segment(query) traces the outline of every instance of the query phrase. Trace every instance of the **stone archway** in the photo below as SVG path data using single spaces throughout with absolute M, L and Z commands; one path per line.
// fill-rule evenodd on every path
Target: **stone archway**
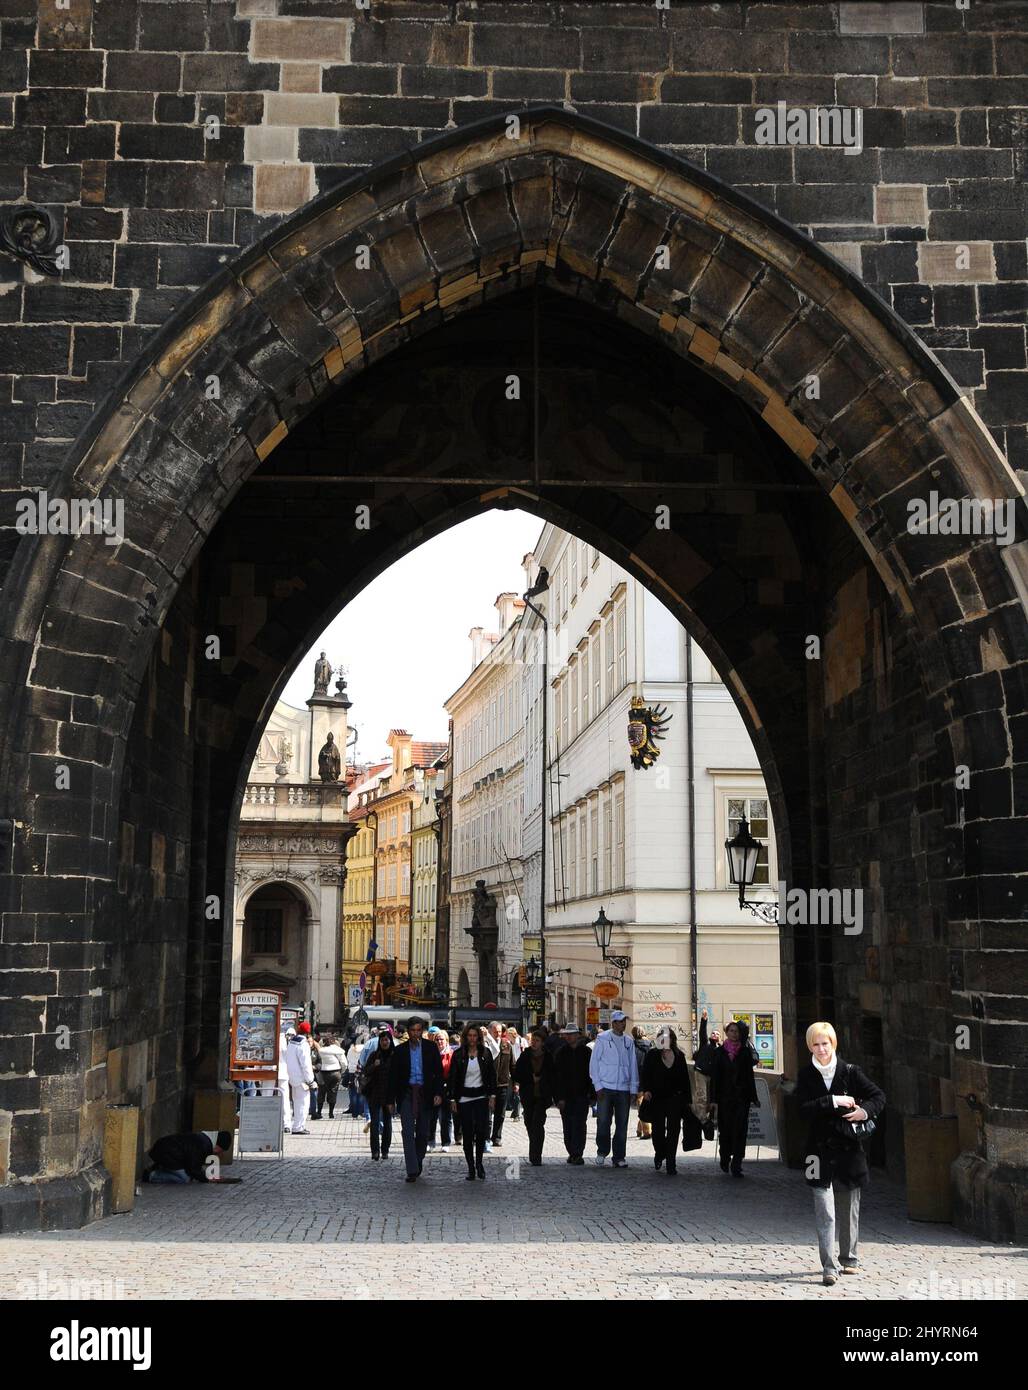
M 4 810 L 14 828 L 11 911 L 45 918 L 46 941 L 105 940 L 123 969 L 144 932 L 168 940 L 186 981 L 177 1005 L 192 1083 L 218 1081 L 221 1031 L 216 962 L 224 973 L 227 932 L 201 905 L 226 891 L 225 765 L 240 766 L 227 722 L 257 722 L 296 644 L 271 609 L 235 624 L 236 646 L 179 732 L 189 780 L 139 756 L 163 690 L 194 689 L 207 553 L 231 563 L 230 548 L 209 549 L 216 526 L 245 499 L 248 480 L 302 441 L 306 416 L 399 352 L 459 331 L 464 317 L 542 284 L 631 334 L 757 427 L 762 451 L 790 481 L 744 479 L 739 495 L 807 482 L 833 544 L 821 558 L 824 666 L 805 664 L 797 646 L 810 605 L 795 538 L 777 546 L 772 515 L 708 550 L 688 525 L 661 532 L 637 509 L 613 510 L 598 492 L 575 496 L 581 532 L 600 537 L 675 609 L 707 646 L 740 703 L 791 838 L 791 882 L 859 881 L 879 897 L 873 940 L 860 951 L 785 933 L 782 961 L 793 987 L 791 1031 L 815 999 L 834 998 L 856 1037 L 864 1014 L 883 1022 L 902 1113 L 959 1113 L 962 1145 L 961 1219 L 991 1232 L 1012 1232 L 1024 1216 L 1011 1171 L 1024 1163 L 1025 1108 L 1009 1081 L 1010 1020 L 983 1004 L 1024 943 L 1019 812 L 1024 810 L 1025 543 L 1000 547 L 972 536 L 911 536 L 906 502 L 926 494 L 1016 501 L 1024 536 L 1022 489 L 965 400 L 907 328 L 853 277 L 799 233 L 705 174 L 628 136 L 558 110 L 522 112 L 516 140 L 502 121 L 456 131 L 323 196 L 228 268 L 165 331 L 79 441 L 53 494 L 123 499 L 126 536 L 26 539 L 17 552 L 0 617 L 10 695 L 3 734 Z M 12 1015 L 38 1078 L 78 1077 L 75 1124 L 47 1132 L 39 1110 L 14 1111 L 11 1173 L 70 1222 L 97 1211 L 103 1090 L 85 1078 L 101 1066 L 108 1019 L 79 982 L 67 999 L 54 973 L 44 998 Z M 505 463 L 453 480 L 424 471 L 441 499 L 434 508 L 392 498 L 389 525 L 353 561 L 364 578 L 407 544 L 479 506 L 522 499 L 559 515 L 556 486 L 508 446 Z M 126 807 L 156 794 L 192 814 L 174 863 L 176 894 L 168 898 L 165 831 L 126 849 Z M 903 774 L 861 766 L 852 728 L 874 711 L 895 721 Z M 59 1018 L 71 1018 L 75 1048 L 60 1057 L 52 1038 Z M 247 595 L 228 585 L 221 616 L 231 626 Z M 973 1041 L 967 1059 L 952 1051 L 952 1028 L 965 1021 Z M 632 481 L 651 500 L 672 482 L 646 473 Z M 71 763 L 72 795 L 54 792 L 54 764 Z M 164 1076 L 169 1112 L 180 1105 L 182 1076 Z M 737 480 L 712 477 L 705 486 L 729 497 Z M 966 793 L 953 779 L 962 765 L 973 775 Z M 568 475 L 587 486 L 587 459 Z M 625 479 L 600 479 L 613 497 Z

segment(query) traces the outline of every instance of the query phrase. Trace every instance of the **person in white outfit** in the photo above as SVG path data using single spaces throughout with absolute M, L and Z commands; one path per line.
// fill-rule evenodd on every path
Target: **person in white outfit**
M 278 1088 L 282 1102 L 283 1122 L 283 1128 L 286 1133 L 292 1129 L 292 1109 L 288 1068 L 287 1061 L 287 1051 L 290 1040 L 296 1036 L 295 1030 L 291 1028 L 286 1033 L 280 1044 L 278 1067 Z
M 287 1042 L 286 1053 L 287 1067 L 292 1100 L 293 1120 L 291 1133 L 296 1134 L 310 1134 L 305 1123 L 309 1105 L 309 1093 L 316 1087 L 309 1040 L 310 1024 L 304 1022 L 298 1025 L 297 1033 Z
M 627 1168 L 626 1153 L 627 1129 L 632 1096 L 639 1093 L 638 1063 L 634 1040 L 626 1034 L 627 1015 L 620 1010 L 611 1014 L 611 1028 L 597 1037 L 590 1060 L 590 1077 L 597 1097 L 597 1152 L 594 1162 L 601 1167 L 611 1152 L 615 1168 Z M 614 1122 L 613 1149 L 611 1143 L 611 1118 Z

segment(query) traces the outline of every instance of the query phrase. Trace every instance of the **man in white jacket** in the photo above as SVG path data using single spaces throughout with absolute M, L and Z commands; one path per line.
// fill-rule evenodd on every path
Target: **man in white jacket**
M 639 1093 L 638 1065 L 634 1040 L 626 1035 L 627 1015 L 619 1010 L 611 1014 L 611 1029 L 598 1035 L 592 1051 L 590 1063 L 590 1077 L 597 1096 L 597 1152 L 594 1162 L 602 1167 L 611 1151 L 611 1122 L 613 1117 L 615 1129 L 613 1140 L 613 1167 L 627 1168 L 626 1153 L 627 1131 L 632 1096 Z
M 297 1034 L 287 1042 L 286 1061 L 292 1099 L 292 1134 L 310 1134 L 305 1122 L 309 1105 L 309 1092 L 315 1087 L 315 1082 L 309 1038 L 310 1024 L 303 1022 L 298 1025 Z
M 295 1029 L 289 1028 L 280 1042 L 278 1069 L 278 1089 L 282 1100 L 283 1120 L 283 1130 L 289 1132 L 292 1126 L 292 1110 L 287 1057 L 288 1053 L 288 1044 L 295 1035 Z

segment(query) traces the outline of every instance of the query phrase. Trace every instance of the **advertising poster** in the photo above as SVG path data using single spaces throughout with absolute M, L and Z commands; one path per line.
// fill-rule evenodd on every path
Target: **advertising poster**
M 281 1007 L 281 997 L 277 992 L 268 990 L 237 991 L 233 995 L 231 1066 L 230 1074 L 233 1079 L 246 1079 L 260 1075 L 277 1076 L 280 1036 L 279 1014 Z

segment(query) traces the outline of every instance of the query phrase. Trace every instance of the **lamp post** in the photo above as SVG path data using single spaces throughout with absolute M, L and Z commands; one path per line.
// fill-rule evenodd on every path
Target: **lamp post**
M 541 795 L 540 818 L 540 920 L 539 924 L 540 960 L 538 965 L 543 981 L 543 1002 L 542 1015 L 546 1014 L 545 925 L 546 887 L 546 819 L 547 750 L 548 652 L 548 624 L 545 614 L 531 599 L 548 590 L 549 576 L 546 567 L 540 567 L 535 581 L 523 597 L 525 604 L 541 620 L 543 631 L 543 647 L 541 701 Z
M 754 883 L 762 843 L 751 835 L 747 819 L 742 817 L 738 831 L 725 844 L 730 882 L 739 888 L 739 908 L 746 908 L 762 920 L 770 924 L 779 924 L 779 904 L 774 901 L 746 900 L 745 890 Z
M 606 918 L 605 910 L 601 907 L 597 918 L 592 925 L 597 945 L 601 952 L 602 958 L 605 963 L 610 963 L 619 973 L 619 988 L 622 999 L 624 995 L 624 976 L 631 963 L 631 956 L 610 954 L 608 949 L 610 945 L 614 924 Z

